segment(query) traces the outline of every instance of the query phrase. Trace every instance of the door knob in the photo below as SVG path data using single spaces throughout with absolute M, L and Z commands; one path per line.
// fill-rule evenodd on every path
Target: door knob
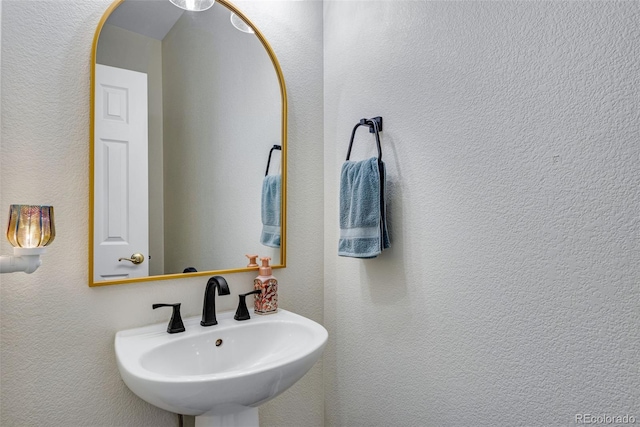
M 124 260 L 125 261 L 129 261 L 136 265 L 141 264 L 144 260 L 144 255 L 143 255 L 139 253 L 135 253 L 129 258 L 119 258 L 119 262 Z

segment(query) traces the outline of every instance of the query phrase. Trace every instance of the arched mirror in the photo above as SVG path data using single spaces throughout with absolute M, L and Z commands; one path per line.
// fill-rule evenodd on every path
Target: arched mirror
M 284 267 L 286 254 L 286 133 L 287 109 L 284 79 L 275 54 L 264 37 L 242 12 L 226 0 L 217 0 L 209 9 L 197 12 L 181 9 L 168 0 L 117 0 L 106 11 L 96 30 L 92 58 L 89 247 L 89 286 L 96 286 L 250 270 L 245 253 L 271 257 L 273 267 Z

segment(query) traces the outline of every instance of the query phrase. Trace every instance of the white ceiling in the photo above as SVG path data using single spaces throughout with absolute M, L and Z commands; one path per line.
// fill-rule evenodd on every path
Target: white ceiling
M 185 11 L 177 7 L 168 0 L 127 0 L 119 5 L 112 13 L 106 23 L 140 34 L 159 40 L 161 41 Z

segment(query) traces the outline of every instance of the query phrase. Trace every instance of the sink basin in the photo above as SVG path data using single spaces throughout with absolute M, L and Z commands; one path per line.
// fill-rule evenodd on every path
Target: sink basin
M 218 325 L 204 327 L 200 325 L 200 317 L 184 319 L 185 332 L 174 334 L 166 333 L 167 322 L 118 332 L 115 338 L 115 352 L 120 373 L 127 386 L 142 399 L 160 408 L 180 414 L 196 416 L 196 426 L 237 425 L 258 425 L 257 407 L 280 394 L 300 379 L 319 359 L 326 344 L 328 334 L 325 328 L 312 320 L 280 308 L 277 313 L 264 316 L 251 314 L 251 319 L 244 321 L 233 320 L 234 311 L 217 313 Z

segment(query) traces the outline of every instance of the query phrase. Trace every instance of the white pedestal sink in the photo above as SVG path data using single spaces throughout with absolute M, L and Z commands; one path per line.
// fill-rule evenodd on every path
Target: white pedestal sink
M 160 408 L 180 414 L 196 416 L 196 427 L 231 426 L 243 427 L 258 426 L 258 406 L 277 396 L 299 380 L 319 359 L 326 344 L 328 333 L 324 327 L 313 321 L 282 309 L 276 313 L 265 316 L 255 315 L 251 309 L 251 319 L 244 321 L 233 320 L 234 312 L 217 313 L 218 325 L 204 327 L 200 325 L 200 317 L 184 319 L 185 332 L 173 334 L 166 333 L 167 323 L 121 331 L 116 334 L 115 349 L 118 366 L 124 382 L 140 398 Z

